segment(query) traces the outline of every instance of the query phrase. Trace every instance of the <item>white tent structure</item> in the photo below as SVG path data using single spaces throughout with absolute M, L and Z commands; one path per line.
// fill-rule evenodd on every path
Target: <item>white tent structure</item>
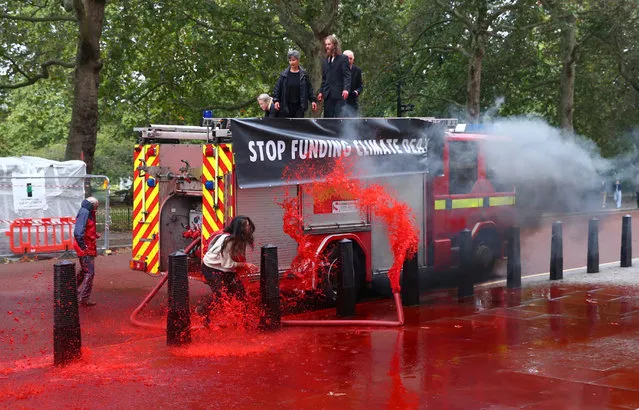
M 84 178 L 86 174 L 86 164 L 82 161 L 77 160 L 60 162 L 36 157 L 22 156 L 24 157 L 8 157 L 0 158 L 0 255 L 7 255 L 11 254 L 8 233 L 11 225 L 17 218 L 50 218 L 75 217 L 81 203 L 84 198 Z

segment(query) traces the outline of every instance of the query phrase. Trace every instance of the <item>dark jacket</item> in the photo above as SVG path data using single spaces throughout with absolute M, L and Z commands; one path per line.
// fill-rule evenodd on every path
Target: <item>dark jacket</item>
M 269 110 L 264 112 L 264 118 L 272 118 L 279 117 L 281 112 L 275 109 L 274 103 L 271 103 Z
M 74 244 L 74 248 L 78 256 L 97 256 L 97 250 L 96 211 L 92 203 L 85 199 L 82 203 L 79 211 L 76 217 L 76 221 L 74 231 L 74 236 L 75 240 Z
M 362 72 L 360 68 L 355 65 L 353 65 L 351 69 L 351 84 L 349 96 L 346 102 L 350 105 L 357 107 L 358 105 L 359 96 L 362 94 L 363 89 L 362 76 Z M 358 91 L 356 96 L 355 91 Z
M 287 77 L 291 67 L 287 67 L 280 75 L 276 83 L 274 91 L 273 101 L 280 103 L 280 116 L 285 118 L 289 116 L 286 98 L 287 92 Z M 300 66 L 300 107 L 305 112 L 308 108 L 308 102 L 315 102 L 316 100 L 310 79 L 306 71 Z
M 614 192 L 618 190 L 619 191 L 621 191 L 622 186 L 621 183 L 618 183 L 614 182 L 612 188 L 612 192 Z
M 351 90 L 351 73 L 348 59 L 345 55 L 341 54 L 335 57 L 332 63 L 329 62 L 329 58 L 324 58 L 322 69 L 322 81 L 321 92 L 324 99 L 342 99 L 342 90 Z

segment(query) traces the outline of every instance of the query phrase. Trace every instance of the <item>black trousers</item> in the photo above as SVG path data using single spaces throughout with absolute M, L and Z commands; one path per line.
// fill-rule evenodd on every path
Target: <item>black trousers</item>
M 302 109 L 300 104 L 296 104 L 289 104 L 287 105 L 288 113 L 288 117 L 291 118 L 304 118 L 304 112 Z
M 359 108 L 357 100 L 353 101 L 355 102 L 347 102 L 343 110 L 342 116 L 346 117 L 358 117 L 359 115 Z
M 232 272 L 226 272 L 211 268 L 203 264 L 202 265 L 202 273 L 212 292 L 212 296 L 206 299 L 198 306 L 197 311 L 201 316 L 208 316 L 213 307 L 212 305 L 222 297 L 223 293 L 240 300 L 245 300 L 246 296 L 245 288 L 243 284 L 236 273 Z
M 334 118 L 342 116 L 342 110 L 345 105 L 345 101 L 342 99 L 326 99 L 324 102 L 324 118 Z
M 202 267 L 202 272 L 208 285 L 216 298 L 221 298 L 223 290 L 228 295 L 240 299 L 244 299 L 246 295 L 246 292 L 243 284 L 235 272 L 226 272 L 211 268 L 203 264 Z

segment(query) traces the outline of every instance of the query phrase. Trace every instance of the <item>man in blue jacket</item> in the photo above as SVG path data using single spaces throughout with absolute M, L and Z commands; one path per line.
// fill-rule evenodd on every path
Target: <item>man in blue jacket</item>
M 77 277 L 78 291 L 78 301 L 81 306 L 93 306 L 97 303 L 90 299 L 95 271 L 94 259 L 97 255 L 97 239 L 101 236 L 97 233 L 96 226 L 96 211 L 100 202 L 94 197 L 89 197 L 82 201 L 81 207 L 76 217 L 76 221 L 74 231 L 74 248 L 79 258 L 80 264 L 80 270 Z

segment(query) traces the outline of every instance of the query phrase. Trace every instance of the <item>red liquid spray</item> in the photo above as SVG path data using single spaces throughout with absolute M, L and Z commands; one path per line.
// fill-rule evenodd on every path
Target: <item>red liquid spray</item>
M 326 175 L 324 179 L 305 185 L 305 189 L 309 190 L 313 198 L 334 198 L 336 193 L 351 198 L 357 198 L 357 206 L 360 213 L 365 214 L 369 211 L 383 222 L 388 230 L 389 242 L 395 259 L 388 273 L 393 293 L 400 291 L 399 277 L 404 260 L 414 256 L 418 248 L 419 238 L 412 209 L 406 204 L 399 201 L 381 185 L 375 184 L 364 185 L 357 177 L 354 170 L 354 161 L 343 158 L 338 158 L 319 169 L 313 166 L 302 169 L 285 171 L 285 179 L 313 180 L 319 175 Z M 322 263 L 322 256 L 315 254 L 314 241 L 303 232 L 304 221 L 298 197 L 286 197 L 280 205 L 284 208 L 284 231 L 298 243 L 298 252 L 292 263 L 290 272 L 307 280 L 309 274 L 315 274 L 316 269 Z

